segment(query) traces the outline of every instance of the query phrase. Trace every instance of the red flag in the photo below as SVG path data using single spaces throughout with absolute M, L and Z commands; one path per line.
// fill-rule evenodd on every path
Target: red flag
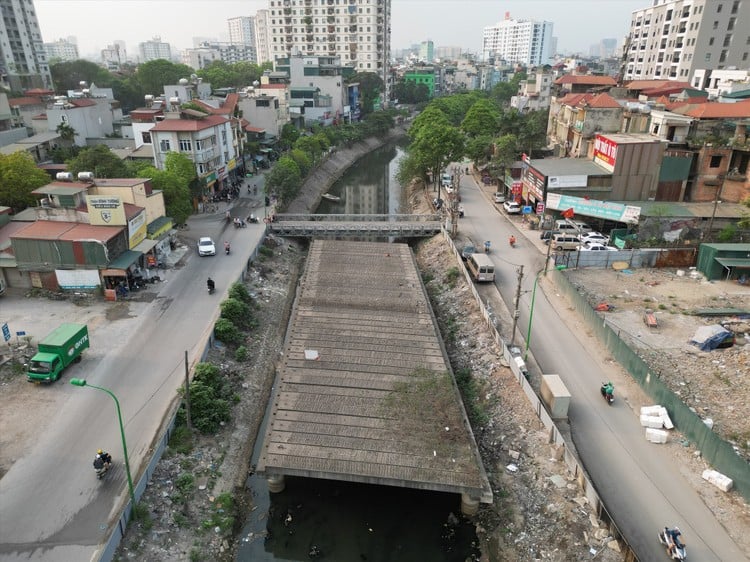
M 574 215 L 574 210 L 573 208 L 569 208 L 562 212 L 562 216 L 567 219 L 571 219 Z

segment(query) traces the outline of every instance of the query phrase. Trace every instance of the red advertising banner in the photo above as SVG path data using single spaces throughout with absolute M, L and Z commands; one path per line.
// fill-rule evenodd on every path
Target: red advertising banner
M 513 181 L 511 190 L 514 195 L 519 195 L 522 193 L 522 189 L 523 185 L 521 181 Z
M 617 143 L 601 135 L 597 134 L 594 143 L 594 150 L 593 154 L 594 160 L 599 160 L 604 164 L 614 169 L 617 153 Z

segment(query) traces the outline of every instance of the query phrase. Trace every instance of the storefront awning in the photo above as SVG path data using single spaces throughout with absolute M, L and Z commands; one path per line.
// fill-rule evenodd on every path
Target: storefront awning
M 127 250 L 124 252 L 114 260 L 108 264 L 108 269 L 114 269 L 125 270 L 133 264 L 142 256 L 142 252 L 133 250 Z
M 158 241 L 146 238 L 137 245 L 132 250 L 145 254 L 149 252 L 153 247 L 157 245 Z

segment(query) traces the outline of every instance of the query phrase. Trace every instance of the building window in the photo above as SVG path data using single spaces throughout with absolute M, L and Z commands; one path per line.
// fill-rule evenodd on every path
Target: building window
M 705 61 L 708 62 L 711 60 L 711 53 L 706 53 L 705 57 Z
M 714 43 L 714 38 L 712 37 L 710 38 L 709 39 L 709 43 L 708 41 L 709 46 L 712 46 Z
M 170 150 L 170 141 L 168 140 L 161 140 L 160 143 L 160 151 L 163 152 L 169 152 Z
M 744 52 L 742 56 L 742 61 L 746 61 L 748 58 L 748 52 Z
M 714 30 L 718 29 L 719 22 L 718 21 L 714 21 L 713 24 L 713 28 Z
M 720 13 L 722 10 L 722 4 L 718 4 L 717 7 L 717 13 Z
M 151 136 L 150 132 L 146 131 L 141 133 L 142 141 L 145 144 L 151 144 L 152 142 Z
M 732 36 L 730 35 L 726 35 L 724 39 L 723 47 L 729 47 L 730 45 Z
M 720 167 L 722 159 L 722 155 L 712 155 L 710 158 L 710 162 L 709 167 L 712 168 L 716 168 Z
M 183 139 L 179 140 L 179 150 L 182 152 L 188 152 L 192 151 L 192 144 L 190 139 Z

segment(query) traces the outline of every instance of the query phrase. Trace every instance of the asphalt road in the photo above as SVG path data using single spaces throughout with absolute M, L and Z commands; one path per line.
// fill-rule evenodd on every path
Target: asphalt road
M 49 387 L 40 387 L 39 392 L 58 392 L 59 410 L 37 412 L 46 428 L 30 451 L 16 462 L 0 482 L 0 559 L 4 561 L 80 561 L 98 558 L 100 544 L 109 536 L 108 525 L 129 498 L 121 439 L 114 401 L 104 392 L 91 388 L 74 387 L 68 383 L 72 377 L 84 378 L 90 383 L 111 390 L 120 401 L 130 463 L 135 482 L 139 468 L 148 457 L 153 440 L 184 379 L 184 351 L 188 350 L 191 363 L 198 360 L 217 315 L 222 296 L 244 268 L 248 256 L 259 240 L 264 227 L 262 223 L 239 229 L 226 225 L 222 213 L 195 216 L 190 222 L 191 230 L 182 234 L 196 240 L 200 236 L 212 235 L 217 245 L 217 256 L 197 258 L 193 247 L 184 268 L 167 272 L 168 282 L 159 286 L 158 297 L 140 313 L 136 324 L 124 333 L 113 322 L 110 330 L 104 325 L 91 339 L 91 346 L 107 350 L 96 360 L 87 358 L 64 373 L 61 379 Z M 114 460 L 113 468 L 101 482 L 95 478 L 92 463 L 96 448 L 109 450 Z M 248 201 L 239 200 L 232 213 L 247 217 L 251 208 Z M 209 275 L 215 280 L 217 291 L 212 295 L 207 294 L 206 280 Z M 228 256 L 223 253 L 223 240 L 230 240 L 233 251 Z
M 545 283 L 539 281 L 535 295 L 530 348 L 543 373 L 560 375 L 572 396 L 569 414 L 571 430 L 579 455 L 617 525 L 642 561 L 666 559 L 665 551 L 656 538 L 658 531 L 665 526 L 679 525 L 688 548 L 689 560 L 709 561 L 747 560 L 746 555 L 727 534 L 694 490 L 679 474 L 666 450 L 645 440 L 645 432 L 631 408 L 622 401 L 627 398 L 619 393 L 616 377 L 602 371 L 608 367 L 598 364 L 585 345 L 592 345 L 592 339 L 575 335 L 565 322 L 563 316 L 572 313 L 552 295 L 549 299 L 544 292 Z M 492 242 L 490 257 L 496 265 L 496 284 L 509 310 L 513 310 L 520 265 L 524 266 L 516 345 L 523 346 L 522 334 L 527 334 L 531 299 L 535 277 L 544 267 L 545 256 L 530 239 L 539 236 L 538 231 L 520 231 L 507 216 L 469 176 L 462 176 L 460 190 L 466 217 L 459 220 L 459 229 L 480 247 L 486 238 Z M 613 406 L 606 405 L 598 390 L 604 379 L 614 379 L 616 401 Z M 512 233 L 518 241 L 516 248 L 509 248 L 508 239 Z

